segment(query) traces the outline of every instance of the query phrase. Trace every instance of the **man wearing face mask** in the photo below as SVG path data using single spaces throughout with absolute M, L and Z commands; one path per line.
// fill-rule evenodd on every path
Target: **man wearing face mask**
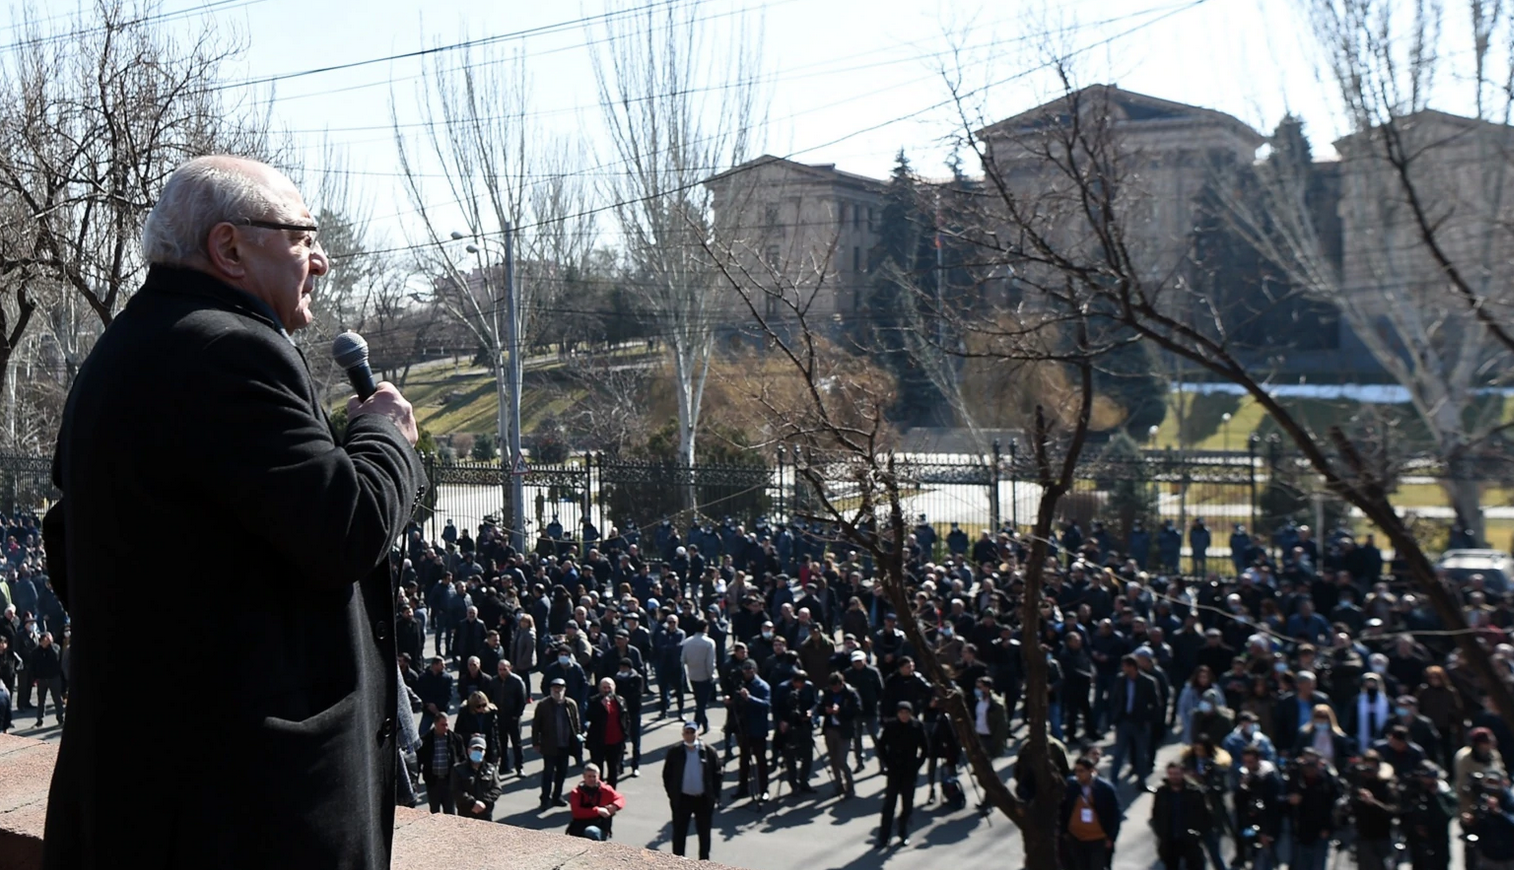
M 735 693 L 724 698 L 728 716 L 735 724 L 740 756 L 740 775 L 736 800 L 751 795 L 758 804 L 768 801 L 767 780 L 767 743 L 771 702 L 771 690 L 767 683 L 758 676 L 756 662 L 749 658 L 741 663 L 741 682 Z M 750 790 L 754 785 L 755 794 Z
M 467 760 L 453 767 L 451 778 L 453 801 L 459 815 L 487 821 L 492 820 L 493 807 L 501 793 L 495 766 L 485 760 L 487 742 L 482 735 L 475 735 L 469 740 Z
M 686 721 L 682 730 L 682 742 L 669 751 L 663 765 L 663 783 L 670 802 L 672 818 L 672 850 L 674 855 L 685 856 L 688 827 L 691 817 L 695 823 L 699 846 L 699 860 L 709 860 L 713 812 L 720 800 L 721 762 L 717 750 L 699 741 L 698 724 Z
M 580 711 L 585 708 L 590 692 L 590 683 L 586 673 L 574 657 L 570 647 L 564 644 L 556 646 L 555 658 L 543 670 L 543 680 L 546 685 L 559 678 L 564 681 L 567 697 L 577 702 Z
M 1220 745 L 1234 760 L 1240 758 L 1242 751 L 1248 747 L 1253 747 L 1258 753 L 1261 760 L 1276 764 L 1277 758 L 1275 746 L 1271 739 L 1258 728 L 1258 716 L 1249 710 L 1239 713 L 1237 726 L 1225 736 Z
M 1347 735 L 1353 739 L 1358 752 L 1364 751 L 1372 746 L 1387 726 L 1392 712 L 1389 695 L 1383 690 L 1381 677 L 1375 673 L 1367 673 L 1362 680 L 1362 689 L 1355 700 L 1346 705 L 1343 725 Z
M 575 700 L 567 696 L 567 685 L 561 677 L 550 680 L 549 696 L 540 701 L 534 714 L 532 731 L 533 747 L 542 754 L 544 763 L 540 793 L 540 803 L 543 808 L 551 805 L 566 806 L 562 793 L 570 755 L 581 751 L 581 722 L 579 708 Z

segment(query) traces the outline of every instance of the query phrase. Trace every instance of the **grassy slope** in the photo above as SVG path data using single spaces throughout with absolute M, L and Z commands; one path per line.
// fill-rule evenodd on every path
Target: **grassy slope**
M 485 369 L 464 367 L 455 371 L 450 365 L 414 374 L 406 383 L 404 393 L 415 407 L 419 423 L 437 436 L 460 433 L 482 434 L 495 432 L 498 406 L 493 378 Z M 523 375 L 522 422 L 524 432 L 529 433 L 549 414 L 558 414 L 585 397 L 583 392 L 569 385 L 551 368 L 529 370 Z

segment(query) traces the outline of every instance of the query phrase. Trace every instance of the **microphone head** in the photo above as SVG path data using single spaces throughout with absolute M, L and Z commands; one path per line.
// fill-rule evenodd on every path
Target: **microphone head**
M 347 370 L 367 362 L 368 358 L 368 345 L 361 335 L 351 331 L 347 331 L 340 334 L 333 340 L 332 349 L 332 358 L 340 368 Z

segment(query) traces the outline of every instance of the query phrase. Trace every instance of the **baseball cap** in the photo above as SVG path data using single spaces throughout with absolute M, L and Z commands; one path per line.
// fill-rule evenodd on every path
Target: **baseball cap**
M 749 658 L 742 661 L 741 670 L 756 670 L 758 666 L 755 660 Z
M 682 729 L 685 731 L 697 731 L 699 726 L 693 720 L 688 720 L 683 723 Z
M 474 748 L 487 749 L 487 742 L 485 737 L 480 734 L 475 734 L 470 739 L 468 743 L 468 747 L 470 750 Z
M 850 657 L 850 661 L 866 661 L 867 657 L 863 651 L 857 650 L 852 653 Z
M 560 678 L 555 678 L 550 682 L 549 686 L 552 687 L 562 686 L 565 687 L 566 683 L 565 679 L 558 677 Z

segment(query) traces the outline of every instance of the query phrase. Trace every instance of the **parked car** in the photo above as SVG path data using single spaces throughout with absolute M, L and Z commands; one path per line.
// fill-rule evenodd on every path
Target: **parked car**
M 1473 575 L 1481 575 L 1484 579 L 1485 587 L 1489 592 L 1501 594 L 1509 590 L 1511 572 L 1514 572 L 1514 558 L 1509 553 L 1490 549 L 1458 549 L 1445 551 L 1436 566 L 1446 572 L 1458 584 L 1466 584 Z

